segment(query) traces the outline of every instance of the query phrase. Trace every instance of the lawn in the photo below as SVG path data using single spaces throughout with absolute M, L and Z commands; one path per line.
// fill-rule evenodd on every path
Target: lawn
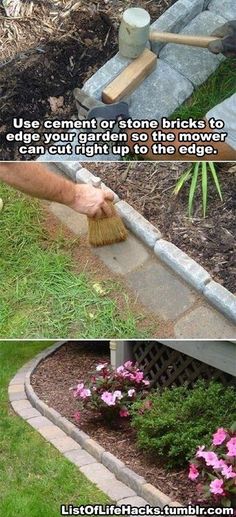
M 0 341 L 0 470 L 0 502 L 1 514 L 5 517 L 51 517 L 60 517 L 60 504 L 69 504 L 80 505 L 84 504 L 109 503 L 107 497 L 85 478 L 74 465 L 68 461 L 52 446 L 10 409 L 8 401 L 7 390 L 9 382 L 19 368 L 38 353 L 49 346 L 50 342 L 6 342 Z
M 191 117 L 194 119 L 199 119 L 204 118 L 207 112 L 215 106 L 223 101 L 235 93 L 236 75 L 236 59 L 229 58 L 222 62 L 214 73 L 208 78 L 206 82 L 197 88 L 197 89 L 189 99 L 172 114 L 171 119 L 175 119 L 179 117 L 182 119 L 187 119 Z
M 0 215 L 0 334 L 1 338 L 54 338 L 65 337 L 96 338 L 114 337 L 119 338 L 145 337 L 145 333 L 137 328 L 141 316 L 132 312 L 127 294 L 123 292 L 120 284 L 111 280 L 103 281 L 98 285 L 84 271 L 78 272 L 74 268 L 79 266 L 73 261 L 71 252 L 75 243 L 75 239 L 63 235 L 59 228 L 56 237 L 52 237 L 46 229 L 43 220 L 44 216 L 42 206 L 38 201 L 25 196 L 2 184 L 0 188 L 0 195 L 5 205 Z M 117 294 L 122 300 L 122 304 L 117 304 Z M 76 238 L 76 246 L 80 242 Z

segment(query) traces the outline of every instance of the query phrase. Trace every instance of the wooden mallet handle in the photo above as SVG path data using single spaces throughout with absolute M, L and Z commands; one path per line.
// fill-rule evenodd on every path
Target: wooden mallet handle
M 155 31 L 150 31 L 150 33 L 149 37 L 150 41 L 158 41 L 168 43 L 174 43 L 192 46 L 204 48 L 207 48 L 210 42 L 220 39 L 212 36 L 207 37 L 203 36 L 191 36 L 183 34 L 179 34 L 164 32 L 163 33 Z

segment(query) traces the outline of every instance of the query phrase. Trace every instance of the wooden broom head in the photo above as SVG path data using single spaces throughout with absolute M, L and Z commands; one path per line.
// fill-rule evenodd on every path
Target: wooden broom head
M 100 218 L 94 218 L 88 217 L 89 235 L 89 243 L 93 246 L 97 247 L 117 243 L 126 240 L 128 233 L 120 216 L 118 215 L 114 205 L 111 201 L 107 201 L 112 210 L 112 216 L 108 217 L 104 215 L 104 217 Z

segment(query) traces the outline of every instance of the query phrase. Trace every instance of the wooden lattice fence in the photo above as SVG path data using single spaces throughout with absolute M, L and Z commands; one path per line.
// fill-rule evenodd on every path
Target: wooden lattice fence
M 236 379 L 231 375 L 216 368 L 189 356 L 184 353 L 175 350 L 163 344 L 155 342 L 137 342 L 133 344 L 133 355 L 140 368 L 144 371 L 145 375 L 150 381 L 152 386 L 164 387 L 171 386 L 179 386 L 187 383 L 190 387 L 200 378 L 208 380 L 214 379 L 219 381 L 226 385 L 236 385 Z

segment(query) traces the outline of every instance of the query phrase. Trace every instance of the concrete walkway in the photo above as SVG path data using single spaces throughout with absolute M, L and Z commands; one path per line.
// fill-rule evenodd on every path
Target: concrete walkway
M 120 274 L 134 294 L 142 304 L 150 312 L 173 326 L 173 338 L 179 338 L 234 339 L 235 333 L 235 327 L 222 315 L 208 304 L 205 299 L 158 259 L 155 254 L 131 233 L 126 241 L 118 244 L 96 248 L 91 248 L 91 253 L 96 256 L 109 268 L 111 272 Z M 51 203 L 48 209 L 78 237 L 87 235 L 87 218 L 62 205 Z

